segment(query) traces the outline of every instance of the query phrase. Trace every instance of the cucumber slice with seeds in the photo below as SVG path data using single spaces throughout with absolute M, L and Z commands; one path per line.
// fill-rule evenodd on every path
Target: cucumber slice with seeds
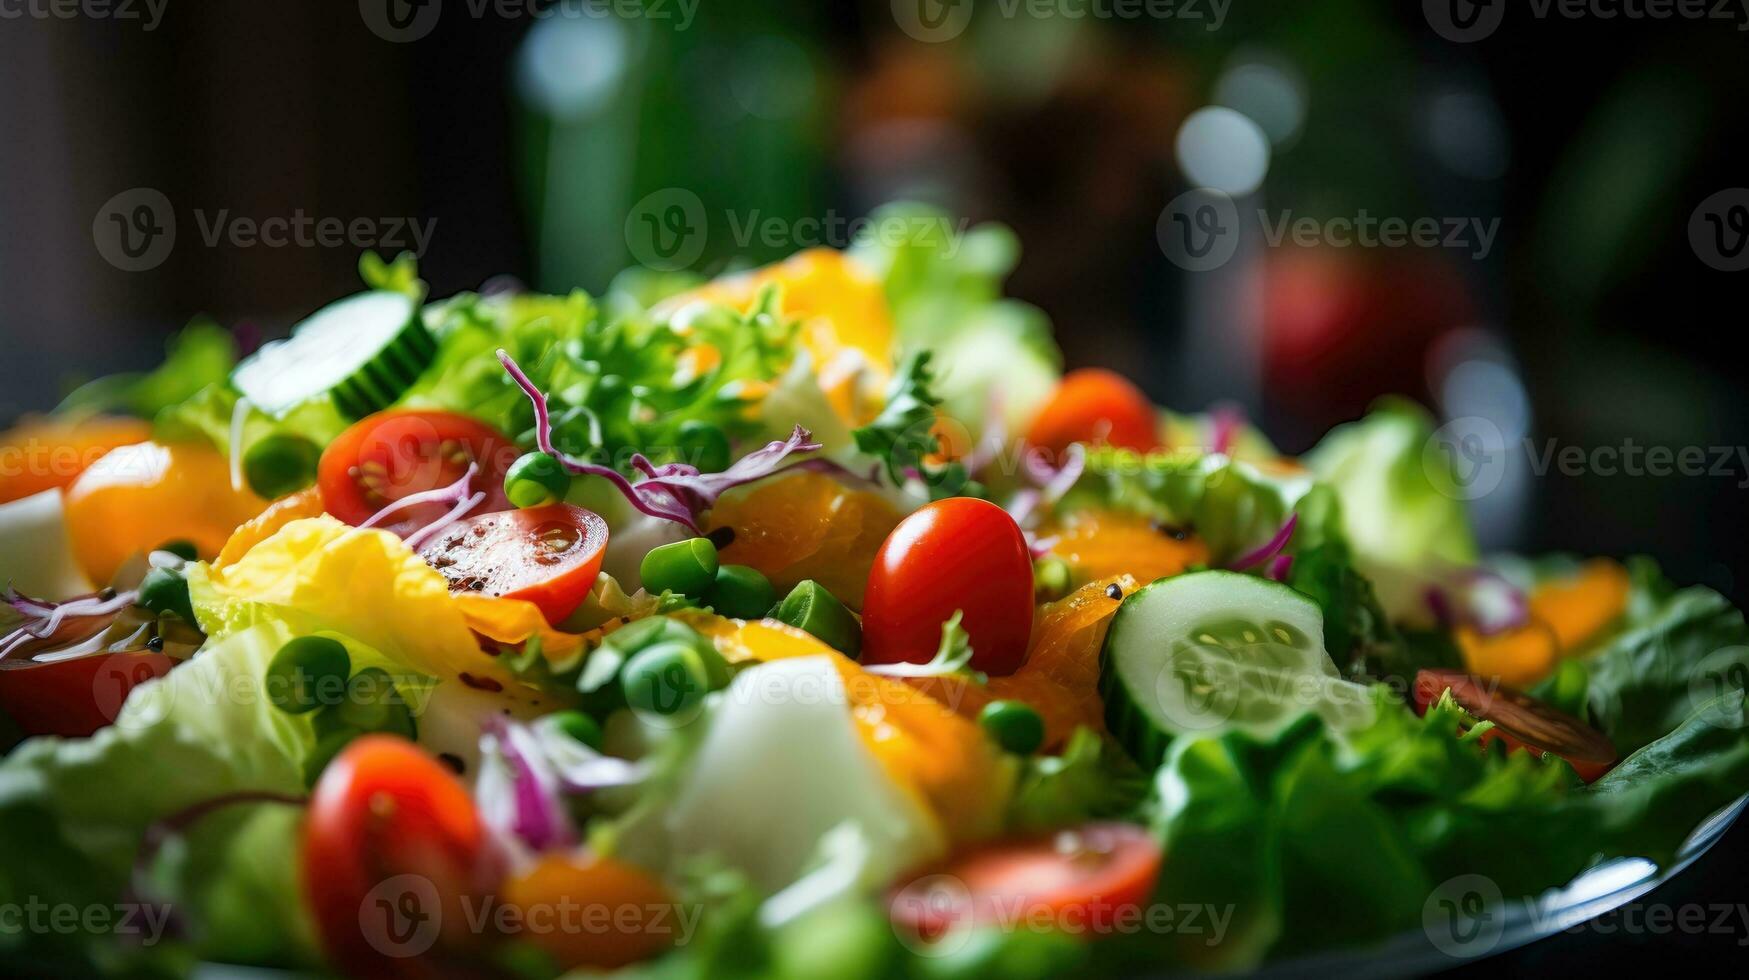
M 1316 603 L 1286 585 L 1232 572 L 1208 571 L 1161 580 L 1129 596 L 1115 617 L 1106 642 L 1101 678 L 1109 730 L 1144 766 L 1158 766 L 1171 739 L 1182 734 L 1214 734 L 1235 729 L 1266 735 L 1307 711 L 1314 711 L 1338 729 L 1368 722 L 1373 714 L 1367 688 L 1344 680 L 1323 648 L 1322 615 Z
M 423 322 L 418 301 L 402 293 L 373 291 L 347 298 L 316 312 L 297 327 L 290 339 L 266 345 L 236 368 L 232 379 L 239 392 L 261 411 L 279 417 L 301 404 L 327 395 L 344 415 L 355 420 L 390 406 L 412 385 L 436 357 L 437 345 Z

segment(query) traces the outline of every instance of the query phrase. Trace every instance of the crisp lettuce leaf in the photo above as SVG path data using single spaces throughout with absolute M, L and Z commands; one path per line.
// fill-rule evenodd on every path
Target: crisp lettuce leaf
M 1418 927 L 1424 903 L 1436 884 L 1461 874 L 1484 874 L 1510 899 L 1562 884 L 1606 858 L 1635 856 L 1668 865 L 1687 836 L 1705 817 L 1749 789 L 1749 712 L 1741 692 L 1731 692 L 1701 706 L 1674 731 L 1629 757 L 1596 784 L 1584 788 L 1566 763 L 1481 743 L 1484 730 L 1448 697 L 1418 718 L 1380 686 L 1376 722 L 1363 730 L 1337 735 L 1311 715 L 1268 739 L 1239 732 L 1175 740 L 1156 780 L 1154 819 L 1167 855 L 1158 892 L 1162 901 L 1204 903 L 1234 911 L 1225 939 L 1214 947 L 1191 935 L 1168 943 L 1173 962 L 1206 969 L 1242 969 L 1269 957 L 1382 940 Z
M 511 687 L 512 676 L 496 659 L 483 651 L 443 578 L 395 536 L 379 530 L 355 529 L 326 516 L 292 522 L 258 545 L 236 562 L 219 569 L 200 563 L 189 566 L 189 591 L 200 627 L 209 637 L 222 638 L 260 623 L 282 624 L 298 636 L 330 632 L 354 639 L 407 668 L 439 680 L 455 679 L 464 673 Z
M 85 740 L 34 739 L 22 745 L 0 765 L 0 902 L 113 906 L 129 900 L 128 888 L 140 843 L 149 826 L 194 805 L 243 790 L 298 795 L 305 791 L 302 763 L 312 740 L 308 722 L 275 710 L 263 695 L 260 680 L 275 651 L 293 634 L 282 626 L 261 623 L 208 645 L 189 662 L 133 691 L 114 725 Z M 191 928 L 186 942 L 198 955 L 265 964 L 314 962 L 292 869 L 293 821 L 261 805 L 223 810 L 195 825 L 168 861 L 172 868 L 154 877 Z M 27 932 L 0 935 L 0 949 L 14 956 L 116 966 L 142 953 L 120 936 L 64 936 Z M 247 896 L 246 916 L 232 903 Z
M 1403 400 L 1386 400 L 1363 420 L 1335 428 L 1303 459 L 1320 480 L 1334 489 L 1341 501 L 1341 527 L 1359 568 L 1375 584 L 1383 607 L 1393 620 L 1421 620 L 1427 615 L 1420 588 L 1428 575 L 1448 567 L 1475 565 L 1479 554 L 1449 462 L 1438 450 L 1431 417 L 1421 408 Z
M 1628 612 L 1622 627 L 1595 647 L 1595 651 L 1584 663 L 1589 674 L 1586 695 L 1592 719 L 1623 753 L 1633 751 L 1674 730 L 1703 703 L 1730 689 L 1741 692 L 1749 673 L 1749 629 L 1743 614 L 1717 593 L 1700 586 L 1673 591 L 1645 563 L 1637 563 Z
M 1141 454 L 1129 450 L 1102 448 L 1089 451 L 1084 473 L 1059 505 L 1063 511 L 1095 506 L 1146 515 L 1167 524 L 1190 525 L 1209 546 L 1213 563 L 1219 565 L 1271 539 L 1297 507 L 1302 515 L 1289 550 L 1293 551 L 1327 539 L 1333 531 L 1328 522 L 1336 509 L 1315 497 L 1300 505 L 1314 487 L 1310 478 L 1296 474 L 1268 474 L 1255 466 L 1220 455 L 1188 450 Z
M 95 380 L 72 392 L 56 410 L 57 414 L 80 415 L 119 412 L 149 419 L 165 408 L 182 402 L 209 385 L 224 382 L 237 360 L 237 347 L 232 334 L 209 319 L 199 317 L 170 340 L 166 359 L 160 367 L 147 374 L 119 374 Z

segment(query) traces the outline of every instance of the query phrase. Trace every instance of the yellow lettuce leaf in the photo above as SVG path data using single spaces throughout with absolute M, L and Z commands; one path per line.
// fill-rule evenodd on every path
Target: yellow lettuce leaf
M 381 531 L 355 529 L 326 516 L 291 521 L 221 569 L 197 563 L 189 571 L 190 594 L 201 628 L 218 639 L 262 622 L 280 622 L 300 636 L 326 631 L 348 636 L 409 668 L 442 681 L 454 678 L 482 690 L 503 689 L 509 698 L 520 685 L 480 644 L 462 607 L 449 592 L 446 581 L 394 535 Z

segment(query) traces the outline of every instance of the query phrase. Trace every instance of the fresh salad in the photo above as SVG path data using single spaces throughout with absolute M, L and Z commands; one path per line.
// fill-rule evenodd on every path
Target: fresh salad
M 364 257 L 365 290 L 313 313 L 286 338 L 249 351 L 212 322 L 190 324 L 155 372 L 96 380 L 4 435 L 0 495 L 0 738 L 0 958 L 10 972 L 180 975 L 214 962 L 361 976 L 1036 977 L 1240 970 L 1419 933 L 1439 891 L 1463 875 L 1486 881 L 1499 901 L 1535 895 L 1624 856 L 1668 866 L 1693 828 L 1749 791 L 1749 627 L 1718 593 L 1671 585 L 1647 559 L 1482 557 L 1425 410 L 1392 400 L 1291 459 L 1232 409 L 1177 415 L 1108 370 L 1063 371 L 1045 315 L 1000 293 L 1018 247 L 1004 228 L 817 250 L 713 280 L 632 270 L 602 294 L 541 295 L 508 286 L 430 297 L 411 260 Z

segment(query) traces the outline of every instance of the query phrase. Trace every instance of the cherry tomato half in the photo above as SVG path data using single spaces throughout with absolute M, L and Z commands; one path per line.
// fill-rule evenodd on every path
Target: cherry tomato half
M 1019 526 L 1004 510 L 984 500 L 963 497 L 931 502 L 902 521 L 885 540 L 875 557 L 864 600 L 862 661 L 872 664 L 927 663 L 939 647 L 942 625 L 957 611 L 963 612 L 962 624 L 973 650 L 972 668 L 994 676 L 1012 674 L 1025 660 L 1032 626 L 1034 589 L 1031 554 Z
M 1492 722 L 1495 727 L 1481 739 L 1485 744 L 1497 736 L 1509 750 L 1528 749 L 1541 753 L 1552 753 L 1566 760 L 1586 783 L 1594 782 L 1617 762 L 1617 751 L 1602 732 L 1535 698 L 1476 675 L 1450 670 L 1422 670 L 1416 674 L 1414 696 L 1417 712 L 1424 713 L 1449 688 L 1457 704 L 1479 719 Z
M 318 484 L 326 511 L 347 524 L 361 525 L 388 504 L 406 496 L 449 486 L 461 479 L 470 463 L 478 463 L 479 471 L 471 487 L 488 495 L 477 514 L 508 509 L 510 504 L 503 491 L 504 473 L 519 454 L 511 441 L 487 425 L 465 416 L 439 411 L 390 410 L 370 416 L 352 425 L 328 446 L 318 465 Z M 441 517 L 450 508 L 444 503 L 430 503 L 407 508 L 382 527 L 404 535 Z
M 959 926 L 1011 922 L 1049 924 L 1071 935 L 1110 933 L 1135 917 L 1148 900 L 1162 865 L 1162 849 L 1155 839 L 1140 827 L 1118 823 L 1096 823 L 1054 833 L 992 843 L 967 852 L 901 886 L 890 896 L 889 913 L 895 924 L 924 939 L 934 939 Z
M 1105 444 L 1144 452 L 1160 448 L 1159 423 L 1153 407 L 1145 395 L 1125 378 L 1111 371 L 1102 369 L 1079 369 L 1066 375 L 1033 422 L 1027 434 L 1028 444 L 1059 454 L 1072 443 Z
M 448 579 L 451 590 L 528 601 L 538 606 L 547 620 L 555 625 L 564 620 L 584 601 L 597 578 L 607 545 L 608 529 L 604 520 L 592 512 L 562 502 L 538 507 L 480 515 L 450 526 L 421 549 L 421 556 Z
M 0 661 L 0 710 L 10 716 L 24 736 L 51 735 L 69 738 L 87 737 L 114 722 L 130 690 L 141 682 L 167 674 L 175 662 L 162 654 L 142 650 L 117 653 L 93 653 L 46 661 L 10 658 Z
M 306 903 L 331 964 L 351 976 L 439 976 L 422 956 L 451 958 L 481 940 L 468 932 L 465 901 L 478 905 L 493 891 L 500 876 L 487 848 L 484 827 L 465 787 L 444 767 L 410 742 L 388 735 L 368 735 L 351 742 L 326 768 L 311 797 L 303 830 L 299 872 Z

